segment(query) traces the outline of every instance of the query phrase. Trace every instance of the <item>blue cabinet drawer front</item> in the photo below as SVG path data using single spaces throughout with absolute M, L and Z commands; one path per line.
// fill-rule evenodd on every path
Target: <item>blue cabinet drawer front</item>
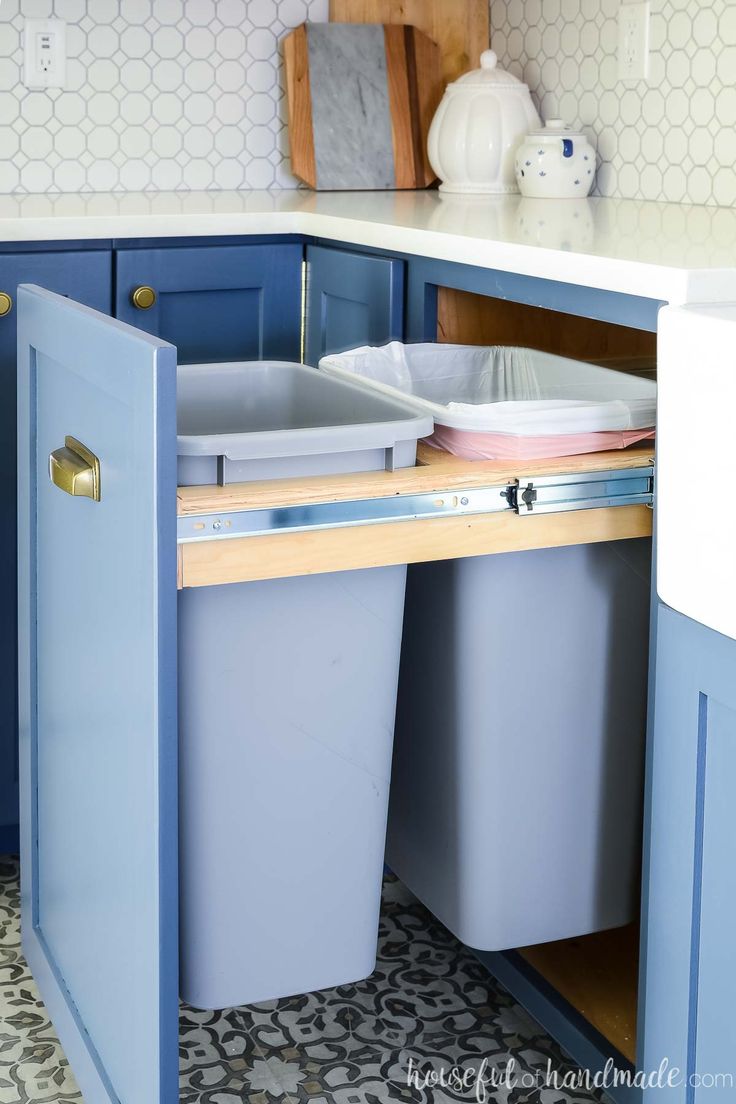
M 299 360 L 301 333 L 301 270 L 303 249 L 300 244 L 253 245 L 119 250 L 116 255 L 116 317 L 176 344 L 180 363 L 259 359 Z M 141 310 L 134 305 L 132 295 L 139 286 L 153 287 L 157 300 L 151 309 Z
M 85 251 L 16 253 L 0 253 L 0 290 L 9 294 L 14 302 L 12 311 L 0 319 L 0 377 L 2 388 L 0 407 L 0 442 L 8 471 L 0 484 L 0 849 L 15 847 L 18 817 L 17 675 L 16 515 L 16 378 L 17 288 L 21 283 L 35 283 L 109 314 L 112 303 L 112 263 L 109 251 Z
M 363 345 L 381 345 L 393 339 L 402 340 L 404 324 L 404 262 L 399 259 L 375 256 L 321 246 L 314 246 L 307 249 L 308 267 L 307 362 L 316 365 L 322 356 Z
M 641 1068 L 654 1071 L 665 1058 L 682 1073 L 673 1089 L 648 1089 L 643 1098 L 649 1104 L 723 1104 L 733 1100 L 736 1081 L 736 1024 L 733 1014 L 733 991 L 736 974 L 736 950 L 733 938 L 733 916 L 736 911 L 736 865 L 733 854 L 736 834 L 736 809 L 733 795 L 736 776 L 736 642 L 660 604 L 658 608 L 654 718 L 650 773 L 652 786 L 649 866 L 644 1043 Z

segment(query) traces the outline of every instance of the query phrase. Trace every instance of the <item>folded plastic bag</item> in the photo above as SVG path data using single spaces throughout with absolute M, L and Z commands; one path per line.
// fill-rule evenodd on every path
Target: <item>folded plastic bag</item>
M 605 431 L 600 433 L 522 437 L 511 434 L 481 433 L 437 425 L 434 434 L 425 440 L 429 445 L 465 459 L 492 459 L 505 461 L 541 459 L 590 453 L 625 448 L 637 442 L 655 437 L 655 430 Z

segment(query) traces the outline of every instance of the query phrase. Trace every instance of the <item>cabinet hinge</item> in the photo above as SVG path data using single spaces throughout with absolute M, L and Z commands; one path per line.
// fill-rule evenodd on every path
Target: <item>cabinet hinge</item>
M 300 306 L 301 310 L 300 321 L 300 363 L 305 364 L 306 345 L 307 307 L 307 298 L 308 266 L 306 258 L 303 258 L 301 266 L 301 302 Z

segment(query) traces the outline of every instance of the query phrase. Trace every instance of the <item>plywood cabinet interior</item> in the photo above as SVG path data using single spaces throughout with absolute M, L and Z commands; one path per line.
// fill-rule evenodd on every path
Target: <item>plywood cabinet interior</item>
M 625 927 L 597 933 L 586 936 L 523 948 L 521 954 L 556 990 L 632 1063 L 636 1062 L 637 1014 L 639 948 L 639 925 L 632 924 Z
M 656 361 L 656 334 L 610 323 L 448 288 L 441 287 L 438 291 L 438 319 L 437 338 L 439 342 L 484 345 L 502 344 L 529 347 L 553 354 L 608 364 L 628 371 L 651 370 Z

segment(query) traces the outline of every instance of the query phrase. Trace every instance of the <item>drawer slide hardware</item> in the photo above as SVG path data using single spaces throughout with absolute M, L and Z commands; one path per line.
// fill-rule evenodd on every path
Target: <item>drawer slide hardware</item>
M 562 476 L 537 477 L 532 480 L 520 479 L 510 490 L 509 503 L 520 516 L 575 510 L 642 504 L 650 507 L 653 503 L 653 467 L 609 472 L 598 472 L 578 474 L 566 481 Z
M 185 517 L 178 518 L 178 543 L 220 538 L 262 535 L 282 531 L 304 531 L 411 520 L 503 512 L 511 509 L 505 497 L 506 491 L 499 487 L 396 495 L 391 497 L 319 503 Z
M 512 512 L 522 517 L 526 515 L 629 505 L 651 505 L 653 500 L 653 467 L 620 471 L 588 473 L 571 478 L 559 475 L 517 480 L 502 487 L 457 489 L 416 494 L 399 494 L 382 498 L 349 500 L 185 516 L 178 517 L 178 543 L 186 543 L 271 534 L 278 532 L 300 532 L 424 519 L 457 517 Z

